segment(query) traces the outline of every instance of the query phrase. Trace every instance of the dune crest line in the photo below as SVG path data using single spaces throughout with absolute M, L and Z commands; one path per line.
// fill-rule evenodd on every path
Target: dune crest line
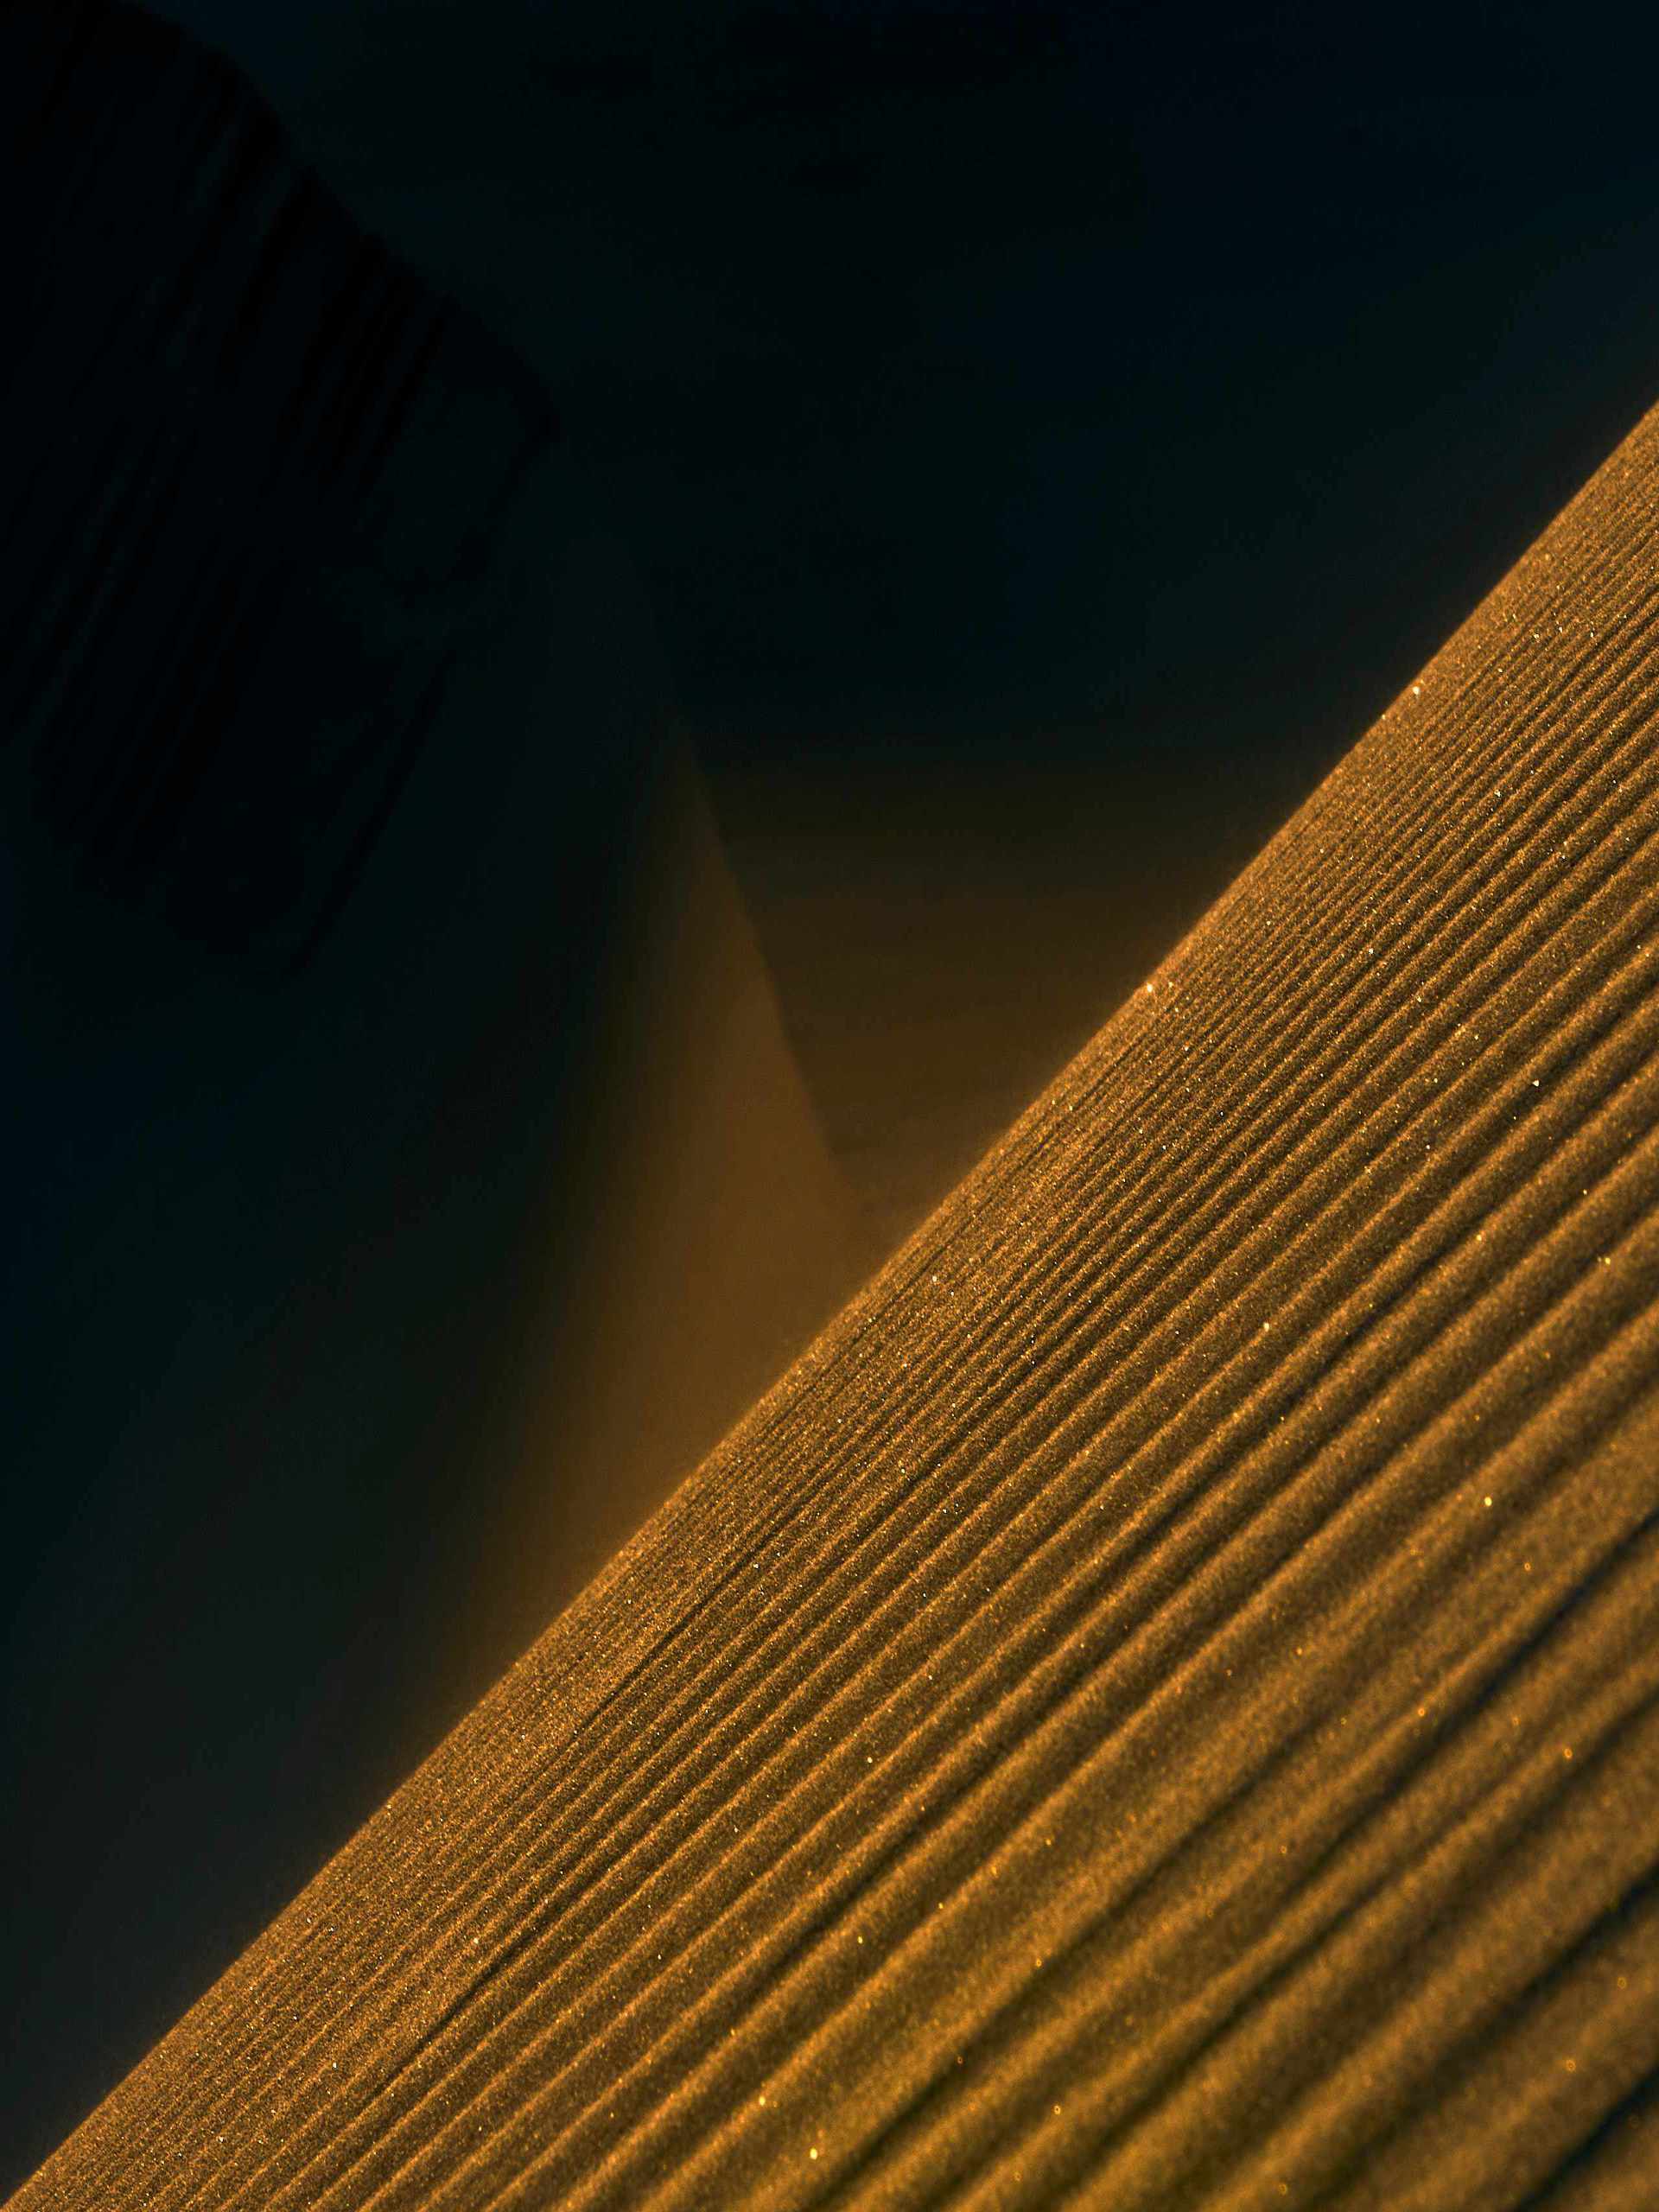
M 133 2205 L 174 2212 L 283 2208 L 1074 2206 L 1632 2205 L 1659 2153 L 1659 410 L 1649 416 L 1144 987 L 473 1714 L 15 2198 L 20 2211 Z

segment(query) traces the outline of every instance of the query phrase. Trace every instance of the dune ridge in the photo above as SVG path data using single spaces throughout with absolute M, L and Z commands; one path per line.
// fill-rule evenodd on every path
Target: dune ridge
M 34 2208 L 1016 2205 L 1635 2206 L 1649 2200 L 1659 2069 L 1659 767 L 1654 744 L 1659 414 L 1651 414 L 1146 985 L 464 1724 L 14 2201 Z

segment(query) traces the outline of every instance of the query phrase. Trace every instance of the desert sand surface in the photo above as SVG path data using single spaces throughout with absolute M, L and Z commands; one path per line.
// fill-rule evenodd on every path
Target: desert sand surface
M 1659 2059 L 1659 772 L 1654 742 L 1659 415 L 1647 419 L 1245 871 L 957 1190 L 418 1771 L 19 2195 L 19 2207 L 934 2206 L 1639 2206 L 1651 2200 Z
M 7 1685 L 0 2190 L 54 2147 L 27 2204 L 1648 2204 L 1653 2193 L 1652 1728 L 1651 421 L 1427 670 L 1420 670 L 1651 393 L 1647 194 L 1605 107 L 1561 137 L 1561 85 L 1498 84 L 1521 46 L 1310 118 L 1273 55 L 1219 51 L 1198 109 L 1103 140 L 1092 109 L 1118 63 L 1025 62 L 1054 26 L 1034 8 L 987 80 L 917 47 L 781 41 L 763 9 L 658 57 L 503 47 L 508 10 L 332 10 L 351 68 L 289 92 L 319 161 L 408 264 L 347 218 L 232 70 L 105 0 L 20 1 L 0 22 L 0 105 L 18 205 L 0 578 L 14 626 L 5 697 Z M 271 68 L 304 51 L 304 1 L 267 21 Z M 1382 721 L 1251 867 L 1250 857 L 1385 702 Z M 1560 194 L 1508 162 L 1548 138 Z M 1322 259 L 1321 228 L 1359 219 L 1363 250 Z M 1386 183 L 1344 201 L 1337 145 Z
M 0 454 L 0 589 L 11 641 L 0 673 L 0 1028 L 5 1041 L 0 1283 L 0 2193 L 16 2185 L 303 1885 L 709 1450 L 867 1275 L 874 1258 L 782 1034 L 774 992 L 717 841 L 626 552 L 529 372 L 342 215 L 227 67 L 129 9 L 48 4 L 0 13 L 0 130 L 32 216 L 12 272 L 24 298 Z

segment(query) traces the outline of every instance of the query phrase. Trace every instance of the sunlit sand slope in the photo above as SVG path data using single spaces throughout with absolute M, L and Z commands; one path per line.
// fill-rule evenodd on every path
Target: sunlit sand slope
M 1650 2202 L 1659 2015 L 1659 761 L 1656 751 L 1659 418 L 1650 419 L 1064 1077 L 442 1748 L 22 2194 L 26 2207 L 895 2206 L 1616 2206 Z

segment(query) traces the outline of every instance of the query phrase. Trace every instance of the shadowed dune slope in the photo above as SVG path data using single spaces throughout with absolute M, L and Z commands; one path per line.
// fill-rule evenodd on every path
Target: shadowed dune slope
M 22 2193 L 21 2206 L 174 2208 L 1050 2206 L 1632 2207 L 1652 2201 L 1659 2004 L 1659 768 L 1656 754 L 1659 416 L 1650 416 L 1205 919 L 928 1223 L 425 1765 Z
M 681 741 L 645 597 L 607 510 L 524 364 L 359 228 L 308 169 L 246 80 L 187 37 L 113 0 L 15 0 L 0 12 L 0 131 L 18 218 L 0 234 L 0 293 L 16 308 L 0 377 L 0 1013 L 6 1141 L 0 1152 L 0 2195 L 8 2194 L 336 1851 L 824 1323 L 873 1263 L 782 1034 L 774 992 Z

